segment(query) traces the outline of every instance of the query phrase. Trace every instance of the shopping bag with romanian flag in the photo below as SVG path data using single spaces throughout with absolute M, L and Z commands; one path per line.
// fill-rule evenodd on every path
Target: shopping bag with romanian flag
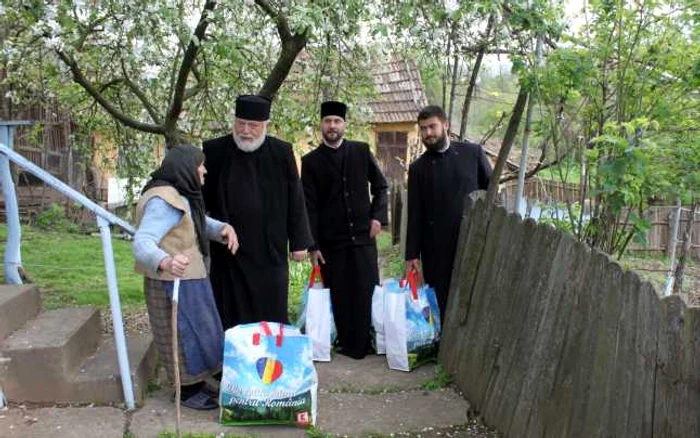
M 223 371 L 220 392 L 220 423 L 226 425 L 293 425 L 301 427 L 309 427 L 314 425 L 316 421 L 318 380 L 312 359 L 312 344 L 310 338 L 301 334 L 296 327 L 275 323 L 262 322 L 235 326 L 225 332 Z
M 384 286 L 384 331 L 387 361 L 390 368 L 403 371 L 410 371 L 422 364 L 436 359 L 440 334 L 440 316 L 434 289 L 424 284 L 418 285 L 418 273 L 413 270 L 408 272 L 406 278 L 396 282 L 386 282 Z
M 302 295 L 301 306 L 296 325 L 301 331 L 311 338 L 313 347 L 313 361 L 331 361 L 331 348 L 336 336 L 336 329 L 333 314 L 330 293 L 330 289 L 324 287 L 320 265 L 316 264 L 313 268 L 307 285 Z

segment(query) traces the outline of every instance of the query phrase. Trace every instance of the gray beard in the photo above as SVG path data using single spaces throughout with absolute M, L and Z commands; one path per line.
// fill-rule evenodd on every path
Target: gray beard
M 245 152 L 253 152 L 260 148 L 260 147 L 264 142 L 266 138 L 266 129 L 258 139 L 252 141 L 248 141 L 244 140 L 240 137 L 237 134 L 233 133 L 233 137 L 236 145 L 239 149 Z

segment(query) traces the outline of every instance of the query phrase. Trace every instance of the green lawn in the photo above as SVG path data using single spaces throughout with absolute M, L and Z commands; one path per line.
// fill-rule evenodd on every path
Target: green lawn
M 109 307 L 109 300 L 102 247 L 100 237 L 49 231 L 23 226 L 21 253 L 23 265 L 28 274 L 34 279 L 42 294 L 44 307 L 49 309 L 79 305 L 93 305 L 103 308 Z M 130 242 L 113 238 L 113 245 L 118 284 L 122 306 L 126 308 L 144 306 L 144 299 L 142 290 L 143 278 L 134 271 L 134 264 Z M 3 223 L 0 227 L 1 249 L 3 253 L 7 236 L 7 227 Z

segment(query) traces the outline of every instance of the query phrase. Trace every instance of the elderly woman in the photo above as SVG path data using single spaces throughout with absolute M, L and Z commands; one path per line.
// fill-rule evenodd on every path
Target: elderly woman
M 179 362 L 182 404 L 193 409 L 204 410 L 217 408 L 216 395 L 205 386 L 205 378 L 219 374 L 222 367 L 223 331 L 205 265 L 209 254 L 209 239 L 224 244 L 234 254 L 238 248 L 237 236 L 231 226 L 206 216 L 201 190 L 206 172 L 203 152 L 191 145 L 179 145 L 170 149 L 162 163 L 145 187 L 136 209 L 137 232 L 134 237 L 133 249 L 136 262 L 136 270 L 144 275 L 144 289 L 151 327 L 159 354 L 170 381 L 174 382 L 174 359 L 171 341 L 171 304 L 173 289 L 173 281 L 176 277 L 181 279 L 179 297 L 178 318 Z

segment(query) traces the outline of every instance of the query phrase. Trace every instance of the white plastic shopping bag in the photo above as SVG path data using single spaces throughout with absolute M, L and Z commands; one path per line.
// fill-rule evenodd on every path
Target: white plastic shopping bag
M 225 332 L 223 371 L 220 393 L 220 423 L 224 425 L 293 425 L 303 427 L 311 427 L 316 423 L 318 378 L 312 360 L 312 344 L 310 339 L 293 326 L 274 323 L 262 322 L 235 326 Z
M 384 288 L 384 327 L 387 361 L 390 368 L 403 371 L 410 371 L 423 363 L 436 359 L 440 329 L 440 317 L 434 290 L 426 285 L 418 287 L 417 282 L 417 273 L 412 271 L 407 274 L 407 279 L 386 284 Z
M 399 284 L 397 279 L 387 279 L 382 281 L 381 285 L 375 286 L 372 297 L 371 316 L 371 320 L 374 337 L 376 353 L 380 355 L 386 354 L 384 326 L 384 311 L 385 287 L 389 287 L 390 284 L 395 283 Z
M 302 297 L 302 308 L 296 326 L 300 328 L 305 334 L 311 338 L 313 345 L 313 360 L 329 362 L 331 359 L 331 347 L 336 335 L 336 330 L 333 316 L 330 289 L 324 287 L 322 275 L 319 265 L 315 265 L 310 276 L 308 284 Z

